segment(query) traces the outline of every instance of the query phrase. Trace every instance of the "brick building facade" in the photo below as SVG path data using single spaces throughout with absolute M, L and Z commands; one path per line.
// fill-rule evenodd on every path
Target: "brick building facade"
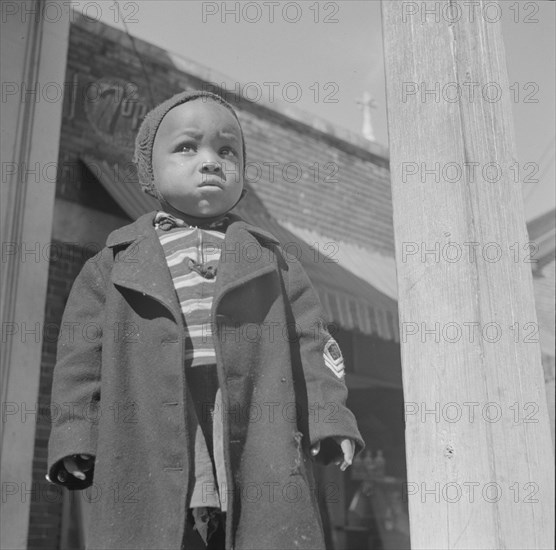
M 340 130 L 283 104 L 264 104 L 247 101 L 236 93 L 237 86 L 175 55 L 141 41 L 135 41 L 139 60 L 125 32 L 77 16 L 70 29 L 51 245 L 48 252 L 49 268 L 40 378 L 39 410 L 35 443 L 28 548 L 62 548 L 82 546 L 81 509 L 86 509 L 86 496 L 69 495 L 44 481 L 50 418 L 60 404 L 50 404 L 50 390 L 56 350 L 57 331 L 72 282 L 87 258 L 101 248 L 109 232 L 129 222 L 139 213 L 153 208 L 148 197 L 139 191 L 131 161 L 134 134 L 150 106 L 183 89 L 208 89 L 220 93 L 235 105 L 245 133 L 247 152 L 247 177 L 250 193 L 238 213 L 256 217 L 258 222 L 273 219 L 272 231 L 280 233 L 281 240 L 304 252 L 307 270 L 320 294 L 347 360 L 351 405 L 373 450 L 384 449 L 388 464 L 387 473 L 399 480 L 404 478 L 403 405 L 395 297 L 382 293 L 381 281 L 393 279 L 393 236 L 387 153 L 382 147 Z M 359 483 L 328 468 L 321 473 L 322 480 L 340 488 L 328 504 L 329 525 L 328 534 L 337 549 L 345 546 L 347 508 Z M 368 266 L 361 278 L 356 269 L 335 264 L 334 254 L 343 242 L 385 262 Z M 312 230 L 313 242 L 303 242 L 295 233 Z M 378 285 L 372 286 L 375 269 Z

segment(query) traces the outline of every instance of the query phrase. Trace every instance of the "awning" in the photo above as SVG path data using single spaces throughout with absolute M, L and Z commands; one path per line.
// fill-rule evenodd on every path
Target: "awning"
M 396 264 L 394 255 L 388 255 L 353 242 L 337 241 L 330 236 L 331 230 L 328 234 L 305 227 L 301 227 L 286 220 L 276 219 L 279 223 L 299 238 L 307 243 L 319 243 L 324 252 L 328 252 L 338 261 L 339 265 L 395 301 L 397 302 L 398 297 Z M 334 246 L 329 245 L 333 242 Z
M 530 241 L 536 243 L 536 249 L 532 250 L 531 259 L 531 266 L 534 274 L 538 275 L 546 265 L 554 261 L 556 246 L 556 227 L 555 208 L 526 223 Z
M 329 320 L 345 330 L 358 331 L 365 334 L 378 336 L 385 340 L 399 341 L 397 302 L 328 258 L 280 224 L 272 217 L 254 190 L 246 184 L 248 191 L 246 196 L 234 210 L 247 221 L 268 231 L 276 237 L 289 253 L 299 258 L 318 294 Z M 102 161 L 89 154 L 85 154 L 80 157 L 121 208 L 134 220 L 146 213 L 159 208 L 158 202 L 141 190 L 134 174 L 130 174 L 129 170 L 124 174 L 106 161 Z
M 89 154 L 81 154 L 80 158 L 91 172 L 100 182 L 120 207 L 124 210 L 131 220 L 135 220 L 144 214 L 159 208 L 158 201 L 142 191 L 137 180 L 137 175 L 131 164 L 127 164 L 125 170 L 119 168 L 118 164 L 110 164 L 105 160 L 100 160 Z

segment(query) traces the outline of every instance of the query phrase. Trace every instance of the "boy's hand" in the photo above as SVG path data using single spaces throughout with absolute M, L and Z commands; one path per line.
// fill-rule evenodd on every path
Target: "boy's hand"
M 65 470 L 60 470 L 57 475 L 58 481 L 63 482 L 67 481 L 69 474 L 83 481 L 87 478 L 85 472 L 90 471 L 94 463 L 94 457 L 86 454 L 81 454 L 79 455 L 74 455 L 63 459 L 63 463 Z
M 351 439 L 347 438 L 335 437 L 331 437 L 340 447 L 342 451 L 343 455 L 343 460 L 340 459 L 336 460 L 335 464 L 340 466 L 341 471 L 345 471 L 352 463 L 355 451 L 355 443 Z M 311 447 L 311 454 L 314 458 L 320 451 L 320 441 Z

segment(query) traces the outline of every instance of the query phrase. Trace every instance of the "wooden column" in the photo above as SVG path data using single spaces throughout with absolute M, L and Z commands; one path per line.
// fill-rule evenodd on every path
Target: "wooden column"
M 445 549 L 554 548 L 554 462 L 547 411 L 521 188 L 525 159 L 516 159 L 510 94 L 501 29 L 490 2 L 403 2 L 398 0 L 382 2 L 392 184 L 405 404 L 409 508 L 412 548 Z

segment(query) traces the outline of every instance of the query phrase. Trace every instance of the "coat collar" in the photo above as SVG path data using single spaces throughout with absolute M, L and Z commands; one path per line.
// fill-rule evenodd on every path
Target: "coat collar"
M 145 295 L 150 295 L 171 311 L 176 319 L 181 319 L 180 306 L 163 250 L 153 224 L 156 213 L 154 211 L 140 217 L 134 222 L 110 233 L 107 240 L 107 246 L 112 249 L 121 246 L 127 247 L 116 259 L 112 270 L 111 279 L 115 285 L 133 290 Z M 278 240 L 268 232 L 246 222 L 237 215 L 229 215 L 232 219 L 226 233 L 223 252 L 227 250 L 225 258 L 221 257 L 215 289 L 215 304 L 219 302 L 224 294 L 256 277 L 266 274 L 276 268 L 268 254 L 260 254 L 256 257 L 252 256 L 253 252 L 252 245 L 260 247 L 258 240 L 279 244 Z
M 142 238 L 152 236 L 156 233 L 154 229 L 154 219 L 156 215 L 156 210 L 143 215 L 133 222 L 121 228 L 112 231 L 109 235 L 106 243 L 108 247 L 115 247 L 137 241 Z M 280 244 L 278 240 L 270 233 L 262 229 L 247 222 L 240 217 L 234 214 L 227 214 L 231 219 L 230 225 L 239 223 L 239 227 L 243 228 L 256 237 L 275 244 Z

